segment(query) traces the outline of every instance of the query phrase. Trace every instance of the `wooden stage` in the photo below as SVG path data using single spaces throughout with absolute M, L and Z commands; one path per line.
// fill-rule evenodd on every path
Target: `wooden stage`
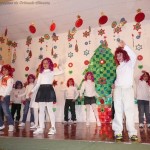
M 112 129 L 112 125 L 110 124 L 102 124 L 102 126 L 97 128 L 96 123 L 90 123 L 90 126 L 86 126 L 85 123 L 78 122 L 75 124 L 68 124 L 56 123 L 56 127 L 57 133 L 54 135 L 48 135 L 48 132 L 50 127 L 50 123 L 46 123 L 46 128 L 43 134 L 34 135 L 33 132 L 35 129 L 30 130 L 30 124 L 31 123 L 27 122 L 25 127 L 18 127 L 18 123 L 15 123 L 15 128 L 14 132 L 8 132 L 8 126 L 6 125 L 5 129 L 1 130 L 0 133 L 0 137 L 23 137 L 21 138 L 28 137 L 38 139 L 43 139 L 45 138 L 55 140 L 72 140 L 95 141 L 112 142 L 116 142 L 114 136 Z M 150 145 L 150 129 L 149 129 L 146 127 L 142 129 L 139 129 L 138 124 L 136 124 L 136 128 L 138 131 L 138 142 L 143 143 L 149 143 Z M 128 137 L 128 136 L 125 126 L 124 128 L 123 134 L 123 138 L 122 142 L 131 142 Z

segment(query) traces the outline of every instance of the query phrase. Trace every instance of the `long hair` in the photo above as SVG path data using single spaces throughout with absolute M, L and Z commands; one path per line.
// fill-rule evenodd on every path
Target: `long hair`
M 31 77 L 35 82 L 35 76 L 33 74 L 29 74 L 27 78 L 27 84 L 31 83 L 29 81 Z
M 12 77 L 13 77 L 13 71 L 12 67 L 8 64 L 4 65 L 3 65 L 1 69 L 1 73 L 3 74 L 3 69 L 9 70 L 8 71 L 8 75 Z
M 124 54 L 123 55 L 123 61 L 127 62 L 131 59 L 130 58 L 127 52 L 125 50 L 124 51 L 122 47 L 118 47 L 115 52 L 114 57 L 115 61 L 117 65 L 120 65 L 120 63 L 117 59 L 117 55 L 120 53 Z
M 73 87 L 74 85 L 74 79 L 73 78 L 69 78 L 67 82 L 67 87 L 71 86 L 69 84 L 70 81 L 72 81 Z
M 85 75 L 85 79 L 83 80 L 87 81 L 87 76 L 90 75 L 91 77 L 92 82 L 94 82 L 94 76 L 92 72 L 87 72 Z
M 140 77 L 140 80 L 143 81 L 144 80 L 144 76 L 147 75 L 148 76 L 148 80 L 145 82 L 149 83 L 150 77 L 149 73 L 145 71 Z
M 15 84 L 14 88 L 17 89 L 18 85 L 21 85 L 21 90 L 23 87 L 23 85 L 21 81 L 16 81 Z
M 44 69 L 43 64 L 44 61 L 47 60 L 49 65 L 49 68 L 52 72 L 54 67 L 53 64 L 53 63 L 51 59 L 47 57 L 48 58 L 45 58 L 42 60 L 40 69 L 40 73 L 42 73 Z

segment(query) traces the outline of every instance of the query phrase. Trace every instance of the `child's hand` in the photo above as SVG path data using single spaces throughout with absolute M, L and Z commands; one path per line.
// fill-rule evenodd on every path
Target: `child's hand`
M 123 48 L 125 46 L 125 42 L 122 40 L 120 40 L 118 46 Z
M 72 102 L 75 102 L 76 100 L 77 99 L 73 99 Z
M 82 96 L 80 96 L 80 100 L 82 100 Z

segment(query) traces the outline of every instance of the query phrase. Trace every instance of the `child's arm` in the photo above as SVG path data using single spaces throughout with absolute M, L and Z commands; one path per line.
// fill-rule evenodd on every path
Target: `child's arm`
M 79 94 L 79 92 L 75 86 L 75 100 L 78 98 Z

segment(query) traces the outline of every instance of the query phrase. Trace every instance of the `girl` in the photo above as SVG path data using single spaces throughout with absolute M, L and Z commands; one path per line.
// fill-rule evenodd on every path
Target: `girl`
M 15 86 L 15 88 L 12 92 L 11 99 L 12 105 L 11 109 L 11 113 L 13 120 L 14 120 L 14 116 L 17 110 L 16 120 L 15 121 L 18 122 L 19 122 L 20 118 L 21 104 L 21 103 L 24 99 L 21 97 L 22 98 L 14 96 L 20 94 L 24 93 L 23 85 L 21 81 L 16 81 Z
M 4 115 L 6 116 L 8 123 L 9 127 L 8 131 L 13 131 L 14 129 L 14 122 L 11 115 L 9 108 L 10 100 L 10 94 L 12 90 L 13 86 L 13 80 L 12 75 L 13 77 L 13 72 L 11 66 L 9 65 L 3 65 L 1 69 L 2 76 L 0 80 L 0 109 L 3 109 Z M 6 127 L 3 124 L 2 118 L 0 115 L 0 130 L 4 129 Z
M 95 118 L 96 118 L 97 126 L 101 126 L 101 123 L 99 119 L 98 114 L 96 102 L 96 100 L 95 96 L 99 97 L 97 96 L 100 96 L 96 93 L 95 88 L 94 77 L 92 72 L 87 72 L 85 76 L 85 78 L 80 91 L 80 99 L 82 99 L 82 95 L 84 92 L 84 103 L 86 106 L 86 124 L 88 127 L 89 123 L 90 117 L 89 119 L 90 113 L 90 105 L 91 105 L 94 112 Z
M 64 115 L 64 122 L 67 123 L 69 119 L 68 118 L 68 111 L 70 106 L 71 114 L 72 115 L 71 118 L 72 122 L 75 123 L 76 123 L 76 119 L 75 106 L 75 101 L 79 95 L 79 92 L 78 92 L 76 87 L 75 87 L 73 78 L 69 78 L 67 82 L 67 87 L 65 91 L 65 96 L 66 102 L 65 100 Z
M 132 140 L 137 140 L 137 132 L 134 126 L 134 100 L 133 81 L 133 73 L 136 60 L 136 56 L 134 52 L 122 41 L 120 41 L 119 44 L 120 47 L 117 48 L 115 52 L 115 59 L 117 64 L 116 77 L 115 84 L 113 85 L 114 91 L 114 101 L 115 115 L 112 123 L 112 127 L 115 133 L 114 132 L 116 140 L 120 140 L 124 137 L 122 137 L 123 125 L 123 116 L 125 113 L 126 121 L 126 125 L 128 132 L 129 138 Z
M 139 127 L 142 128 L 144 127 L 144 115 L 145 113 L 146 119 L 147 127 L 150 128 L 150 109 L 149 105 L 150 107 L 149 103 L 150 104 L 149 100 L 150 102 L 149 95 L 149 89 L 150 87 L 148 81 L 150 80 L 150 76 L 148 72 L 144 71 L 142 71 L 142 74 L 138 82 L 136 92 L 137 92 L 136 95 L 138 97 L 136 97 L 138 101 L 138 105 L 139 117 Z
M 50 58 L 46 58 L 42 60 L 41 65 L 40 72 L 38 77 L 37 82 L 35 86 L 31 91 L 30 95 L 35 91 L 38 89 L 37 96 L 36 94 L 35 102 L 38 102 L 39 104 L 39 128 L 32 133 L 36 134 L 43 133 L 44 131 L 44 126 L 45 128 L 44 121 L 44 116 L 45 105 L 47 108 L 48 112 L 51 122 L 51 127 L 48 133 L 49 135 L 54 134 L 56 133 L 55 122 L 55 116 L 53 110 L 53 103 L 57 102 L 56 101 L 56 97 L 55 92 L 52 85 L 53 81 L 55 75 L 59 75 L 63 73 L 62 69 L 57 72 L 54 72 L 54 69 L 52 60 Z
M 20 97 L 25 96 L 26 98 L 25 104 L 23 112 L 23 116 L 22 121 L 19 125 L 19 127 L 21 127 L 25 126 L 25 124 L 27 117 L 29 109 L 30 102 L 31 98 L 30 98 L 29 94 L 31 90 L 34 86 L 35 76 L 33 74 L 29 74 L 31 75 L 28 75 L 27 81 L 27 85 L 24 93 L 22 94 L 20 94 L 16 97 Z M 32 127 L 34 124 L 34 114 L 32 109 L 30 109 L 31 115 L 30 119 L 31 125 Z

